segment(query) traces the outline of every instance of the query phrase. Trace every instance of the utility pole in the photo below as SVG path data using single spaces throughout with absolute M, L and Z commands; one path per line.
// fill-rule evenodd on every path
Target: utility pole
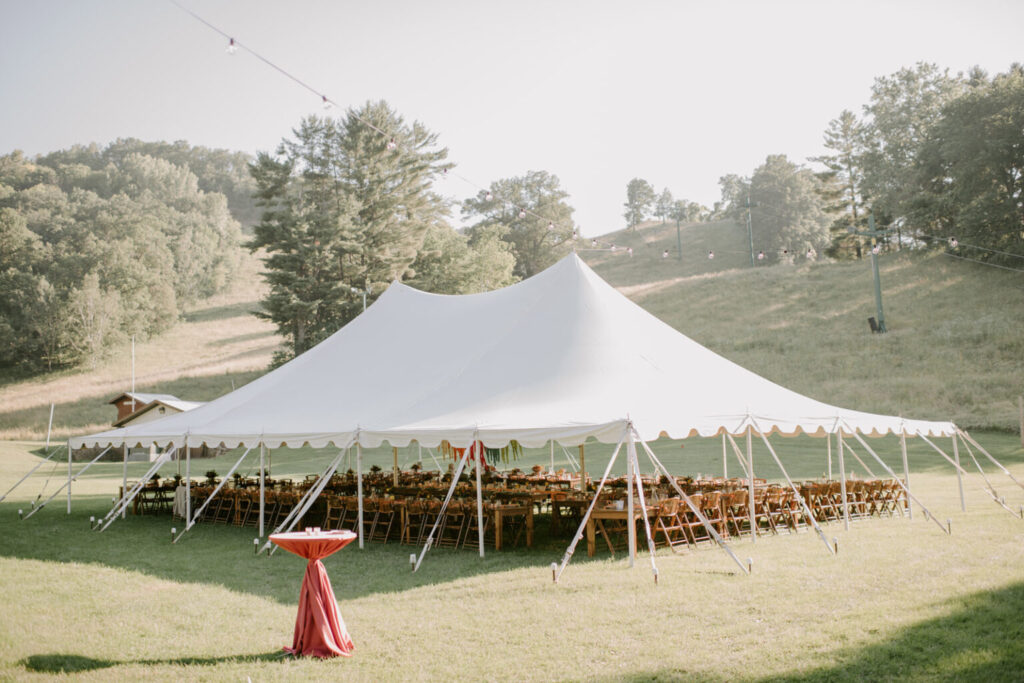
M 878 333 L 887 333 L 884 316 L 878 262 L 879 247 L 876 239 L 892 232 L 891 228 L 878 230 L 875 226 L 873 211 L 869 216 L 869 229 L 865 231 L 857 231 L 853 225 L 848 229 L 851 234 L 870 237 L 872 246 L 871 253 L 871 258 L 874 282 L 874 287 Z

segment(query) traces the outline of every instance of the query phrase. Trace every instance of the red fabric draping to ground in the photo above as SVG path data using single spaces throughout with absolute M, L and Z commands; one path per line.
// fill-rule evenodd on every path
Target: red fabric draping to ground
M 276 534 L 271 536 L 270 540 L 286 550 L 309 560 L 301 587 L 298 613 L 295 626 L 292 647 L 283 649 L 293 655 L 309 655 L 318 657 L 351 656 L 354 646 L 338 610 L 336 600 L 326 571 L 320 560 L 339 550 L 357 537 L 355 533 L 348 531 L 326 531 L 314 534 L 307 534 L 303 532 Z

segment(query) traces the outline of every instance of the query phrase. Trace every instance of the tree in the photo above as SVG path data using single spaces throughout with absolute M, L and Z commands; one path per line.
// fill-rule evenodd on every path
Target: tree
M 922 62 L 911 68 L 904 68 L 889 76 L 875 79 L 870 104 L 864 108 L 869 120 L 865 130 L 866 148 L 862 158 L 864 175 L 862 189 L 864 196 L 881 225 L 915 228 L 914 207 L 916 190 L 913 180 L 921 144 L 926 138 L 930 129 L 940 118 L 943 107 L 964 92 L 966 85 L 962 77 L 951 75 L 936 65 Z
M 417 122 L 408 124 L 383 101 L 348 110 L 343 118 L 337 120 L 313 116 L 303 119 L 291 138 L 283 141 L 276 156 L 261 152 L 251 170 L 258 189 L 258 201 L 265 210 L 248 248 L 265 250 L 266 278 L 272 290 L 264 301 L 265 317 L 274 322 L 290 347 L 278 361 L 303 353 L 361 313 L 362 292 L 372 301 L 394 280 L 414 277 L 412 265 L 430 227 L 447 214 L 446 202 L 431 190 L 432 179 L 443 171 L 447 149 L 436 148 L 436 135 Z
M 484 227 L 474 230 L 472 239 L 456 231 L 446 224 L 438 223 L 429 227 L 424 242 L 412 267 L 417 275 L 407 283 L 424 291 L 443 294 L 468 294 L 497 289 L 514 283 L 517 279 L 513 274 L 515 259 L 509 244 L 502 240 L 497 229 Z
M 482 229 L 491 230 L 508 244 L 515 259 L 515 277 L 527 278 L 547 268 L 568 253 L 576 230 L 571 216 L 574 210 L 566 201 L 569 195 L 561 186 L 558 177 L 545 171 L 530 171 L 524 176 L 502 179 L 491 183 L 490 188 L 463 202 L 462 214 L 466 219 L 476 218 L 480 219 L 469 229 L 471 240 L 478 239 L 477 232 Z
M 860 228 L 863 216 L 861 188 L 863 184 L 863 156 L 865 152 L 865 127 L 850 110 L 844 110 L 839 117 L 830 121 L 824 135 L 825 145 L 832 153 L 810 159 L 824 165 L 826 170 L 820 177 L 823 186 L 824 198 L 838 216 L 831 227 L 832 239 L 832 254 L 855 253 L 857 258 L 861 257 L 860 238 L 850 234 L 848 228 Z
M 920 227 L 940 236 L 954 235 L 966 243 L 982 246 L 1004 253 L 979 251 L 971 253 L 971 258 L 1021 264 L 1008 253 L 1024 256 L 1024 66 L 1015 63 L 1007 73 L 988 79 L 983 72 L 973 72 L 969 91 L 944 107 L 941 118 L 930 129 L 919 154 L 918 176 L 921 193 L 916 206 Z
M 741 177 L 735 174 L 728 174 L 719 178 L 719 183 L 721 191 L 721 201 L 716 204 L 716 212 L 727 218 L 739 220 L 745 215 L 749 193 L 749 179 Z
M 655 190 L 646 180 L 635 178 L 627 186 L 627 200 L 624 205 L 626 209 L 624 216 L 630 229 L 634 230 L 639 223 L 643 221 L 655 199 Z
M 787 255 L 800 254 L 812 249 L 820 253 L 830 244 L 828 228 L 830 220 L 819 192 L 819 181 L 811 171 L 789 161 L 785 155 L 769 155 L 764 164 L 755 170 L 749 182 L 755 249 L 760 247 L 769 257 L 783 258 Z
M 673 198 L 671 193 L 666 187 L 657 198 L 655 208 L 655 213 L 660 219 L 663 224 L 672 211 L 673 205 Z

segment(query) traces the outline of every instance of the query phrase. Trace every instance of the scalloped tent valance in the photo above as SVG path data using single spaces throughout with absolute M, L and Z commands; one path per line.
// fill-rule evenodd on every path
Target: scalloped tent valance
M 251 383 L 199 408 L 152 422 L 71 439 L 72 448 L 113 445 L 207 445 L 288 447 L 362 444 L 404 446 L 413 440 L 430 447 L 444 440 L 461 447 L 476 439 L 496 448 L 514 439 L 529 448 L 554 440 L 568 446 L 590 439 L 616 443 L 630 422 L 642 440 L 745 432 L 749 426 L 765 433 L 858 433 L 875 436 L 894 433 L 952 436 L 957 428 L 952 423 L 911 420 L 842 409 L 793 392 L 753 373 L 703 347 L 640 308 L 601 279 L 573 253 L 545 271 L 516 285 L 483 294 L 448 296 L 428 294 L 395 282 L 368 310 L 315 348 Z

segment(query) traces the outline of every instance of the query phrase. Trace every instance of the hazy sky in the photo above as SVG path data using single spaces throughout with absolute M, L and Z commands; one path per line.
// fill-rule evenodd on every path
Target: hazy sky
M 622 227 L 626 183 L 638 175 L 680 197 L 710 205 L 719 197 L 717 178 L 728 173 L 748 174 L 769 154 L 784 153 L 798 162 L 820 153 L 823 129 L 846 107 L 860 113 L 874 78 L 921 61 L 935 62 L 956 72 L 978 64 L 993 74 L 1024 58 L 1024 4 L 1021 0 L 890 2 L 572 2 L 519 0 L 512 2 L 179 0 L 184 5 L 346 107 L 383 97 L 408 120 L 417 119 L 439 135 L 459 173 L 480 185 L 535 169 L 555 173 L 569 193 L 584 235 L 596 235 Z M 174 141 L 248 151 L 271 150 L 305 114 L 323 112 L 316 98 L 250 55 L 225 53 L 226 41 L 167 0 L 0 0 L 0 154 L 20 149 L 32 155 L 87 142 L 107 143 L 119 137 Z M 457 200 L 473 195 L 476 189 L 450 177 L 442 189 Z

